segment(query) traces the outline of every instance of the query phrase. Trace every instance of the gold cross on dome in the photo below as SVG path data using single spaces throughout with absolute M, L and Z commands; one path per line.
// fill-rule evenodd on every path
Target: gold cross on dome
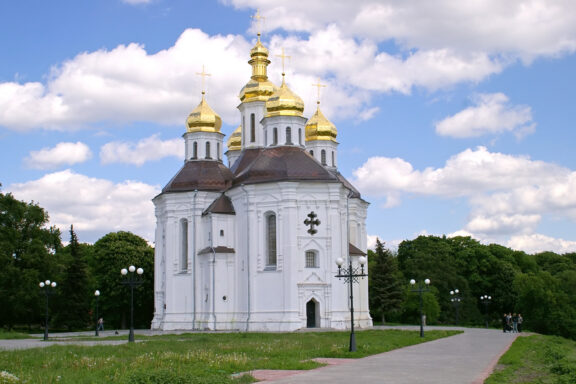
M 202 94 L 206 93 L 205 92 L 205 78 L 212 75 L 207 73 L 206 74 L 204 64 L 202 67 L 202 72 L 197 72 L 196 74 L 202 77 Z
M 285 72 L 285 60 L 286 58 L 290 59 L 291 57 L 292 56 L 285 55 L 284 47 L 283 49 L 282 47 L 282 51 L 281 55 L 276 55 L 276 57 L 280 57 L 282 60 L 282 72 L 283 76 Z
M 260 14 L 258 8 L 255 15 L 251 16 L 252 19 L 255 20 L 257 31 L 258 41 L 260 41 L 260 37 L 262 32 L 262 26 L 265 19 L 265 17 Z
M 317 104 L 321 103 L 320 102 L 320 94 L 321 88 L 326 87 L 328 86 L 320 83 L 320 78 L 318 78 L 316 84 L 311 84 L 316 87 L 317 87 L 317 94 L 318 92 L 317 99 Z

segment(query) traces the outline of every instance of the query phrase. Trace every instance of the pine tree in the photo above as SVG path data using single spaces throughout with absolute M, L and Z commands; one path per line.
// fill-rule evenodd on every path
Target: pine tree
M 91 322 L 91 309 L 92 297 L 89 282 L 88 269 L 79 245 L 77 237 L 71 225 L 70 234 L 70 243 L 67 248 L 70 256 L 70 260 L 65 275 L 64 280 L 60 285 L 62 292 L 61 291 L 59 318 L 58 323 L 65 326 L 69 329 L 85 329 Z
M 400 309 L 403 302 L 403 289 L 401 275 L 398 269 L 397 261 L 390 250 L 385 248 L 383 244 L 377 238 L 375 252 L 371 252 L 371 259 L 369 275 L 370 277 L 369 294 L 370 306 L 371 310 L 374 315 L 380 315 L 384 324 L 385 321 L 385 315 Z

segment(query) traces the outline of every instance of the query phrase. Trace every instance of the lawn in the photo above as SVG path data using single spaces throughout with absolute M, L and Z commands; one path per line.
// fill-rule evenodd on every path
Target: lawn
M 518 338 L 501 358 L 495 371 L 485 382 L 485 384 L 572 384 L 576 383 L 576 341 L 555 336 L 533 335 Z
M 40 384 L 51 383 L 119 383 L 123 384 L 250 383 L 254 381 L 250 375 L 232 379 L 233 374 L 258 369 L 311 369 L 321 365 L 310 360 L 317 357 L 358 358 L 461 333 L 457 331 L 428 331 L 423 339 L 417 331 L 383 330 L 369 330 L 356 332 L 357 352 L 348 352 L 349 332 L 265 333 L 206 333 L 145 337 L 137 337 L 140 342 L 113 346 L 97 346 L 91 347 L 62 345 L 26 350 L 0 351 L 0 371 L 7 372 L 0 375 L 0 384 L 16 382 Z M 20 381 L 12 381 L 10 374 L 17 377 Z

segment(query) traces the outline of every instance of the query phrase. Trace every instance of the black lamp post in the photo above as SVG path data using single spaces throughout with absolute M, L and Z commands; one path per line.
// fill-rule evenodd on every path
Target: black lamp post
M 44 288 L 45 298 L 45 319 L 44 340 L 48 340 L 49 318 L 49 296 L 54 293 L 51 289 L 55 288 L 58 284 L 56 282 L 52 282 L 49 280 L 45 280 L 47 281 L 41 282 L 39 284 L 40 288 Z
M 95 312 L 96 316 L 96 320 L 95 324 L 96 324 L 95 332 L 95 336 L 99 336 L 99 325 L 100 327 L 99 320 L 99 301 L 100 291 L 98 290 L 97 289 L 94 293 L 95 298 L 96 302 L 96 310 Z
M 459 323 L 459 306 L 462 299 L 461 298 L 460 293 L 458 289 L 453 289 L 455 290 L 450 291 L 451 299 L 451 301 L 455 308 L 455 313 L 456 325 L 460 324 Z
M 133 301 L 134 295 L 134 288 L 142 284 L 143 282 L 140 276 L 144 273 L 143 268 L 137 268 L 132 265 L 127 269 L 122 269 L 120 273 L 124 276 L 129 276 L 121 283 L 129 286 L 131 290 L 130 311 L 130 321 L 129 342 L 134 342 L 134 332 L 133 315 L 134 305 Z M 134 274 L 135 271 L 137 275 Z M 130 274 L 127 273 L 130 272 Z
M 489 326 L 488 312 L 488 308 L 492 299 L 492 297 L 488 295 L 484 295 L 480 297 L 481 302 L 484 304 L 485 310 L 485 325 L 487 329 Z
M 423 285 L 421 281 L 418 285 L 418 287 L 411 290 L 413 292 L 418 292 L 419 294 L 419 299 L 420 319 L 420 337 L 424 337 L 424 324 L 423 301 L 423 293 L 429 291 L 429 288 L 427 287 L 430 283 L 430 279 L 425 279 Z M 416 280 L 412 279 L 411 278 L 410 283 L 413 286 L 417 285 L 416 284 Z
M 341 278 L 345 278 L 344 282 L 349 284 L 350 311 L 351 327 L 349 350 L 351 352 L 356 351 L 356 342 L 354 330 L 354 315 L 353 284 L 354 282 L 359 283 L 358 277 L 365 278 L 367 275 L 364 270 L 364 266 L 367 260 L 365 256 L 360 256 L 358 260 L 360 267 L 360 272 L 357 267 L 353 268 L 351 257 L 349 257 L 349 261 L 348 268 L 341 268 L 345 261 L 340 257 L 335 260 L 338 267 L 338 274 L 334 277 Z

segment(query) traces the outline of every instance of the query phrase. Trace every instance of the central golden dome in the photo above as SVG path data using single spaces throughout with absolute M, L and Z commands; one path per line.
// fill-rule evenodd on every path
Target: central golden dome
M 205 92 L 202 92 L 202 99 L 200 103 L 190 114 L 187 119 L 187 132 L 220 132 L 222 121 L 219 115 L 217 115 L 207 103 L 204 96 Z
M 242 127 L 240 124 L 237 128 L 231 135 L 227 142 L 227 144 L 228 150 L 232 151 L 241 150 L 241 145 Z
M 332 123 L 324 116 L 319 107 L 319 101 L 318 106 L 316 111 L 314 115 L 309 119 L 306 125 L 305 130 L 306 141 L 321 140 L 328 140 L 336 142 L 337 130 L 334 124 Z
M 252 66 L 252 75 L 250 80 L 242 89 L 239 96 L 241 102 L 265 101 L 275 92 L 277 87 L 267 79 L 267 66 L 271 63 L 268 59 L 269 51 L 260 41 L 260 34 L 258 34 L 258 40 L 255 46 L 252 48 L 250 53 L 251 59 L 248 63 Z
M 283 78 L 281 87 L 277 89 L 275 93 L 271 96 L 269 98 L 266 103 L 266 112 L 265 117 L 278 116 L 302 116 L 304 109 L 304 105 L 303 100 L 289 89 L 285 82 L 283 73 Z

